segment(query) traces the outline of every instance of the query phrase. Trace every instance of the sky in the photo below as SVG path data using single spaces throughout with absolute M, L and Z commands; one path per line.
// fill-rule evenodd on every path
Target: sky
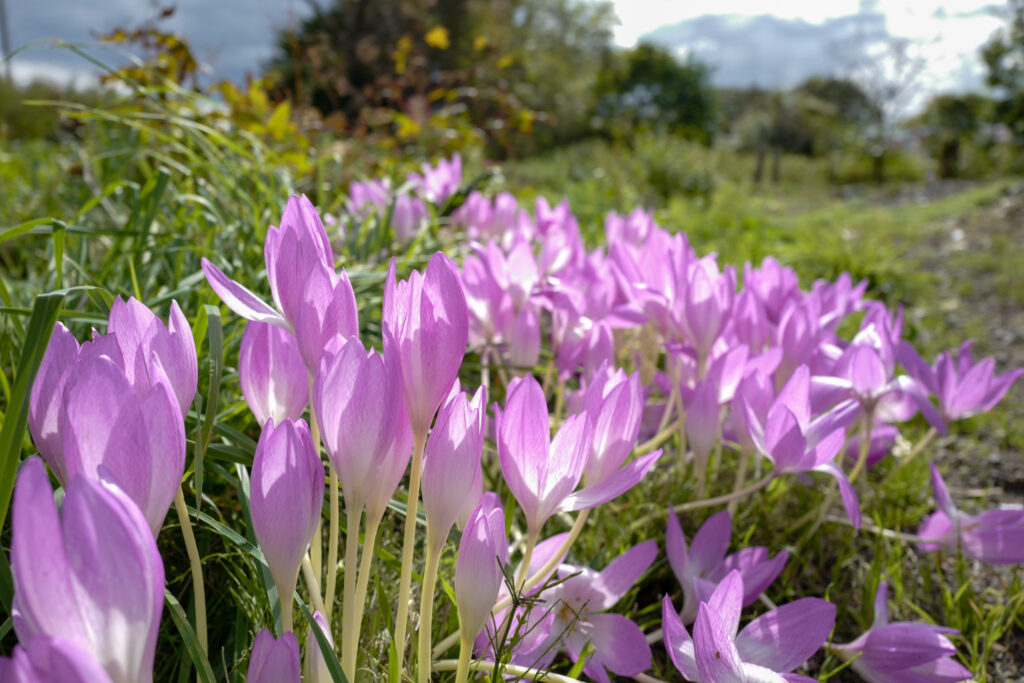
M 869 47 L 869 37 L 883 41 L 890 35 L 913 39 L 913 48 L 929 65 L 920 78 L 924 92 L 973 90 L 983 86 L 983 71 L 977 49 L 1003 21 L 994 15 L 992 0 L 775 0 L 770 3 L 754 0 L 613 0 L 619 23 L 614 32 L 616 44 L 630 46 L 643 39 L 666 45 L 682 56 L 693 55 L 712 66 L 714 84 L 727 87 L 788 88 L 815 74 L 843 75 Z M 154 0 L 6 0 L 12 47 L 30 46 L 12 60 L 14 77 L 21 82 L 40 76 L 63 82 L 74 81 L 84 85 L 93 80 L 91 65 L 72 52 L 44 47 L 46 38 L 78 43 L 96 43 L 96 36 L 119 26 L 131 27 L 154 14 Z M 177 10 L 165 26 L 185 34 L 207 71 L 206 82 L 223 78 L 241 82 L 272 55 L 275 30 L 301 19 L 308 11 L 308 0 L 176 0 Z M 106 61 L 119 62 L 117 55 L 108 55 Z

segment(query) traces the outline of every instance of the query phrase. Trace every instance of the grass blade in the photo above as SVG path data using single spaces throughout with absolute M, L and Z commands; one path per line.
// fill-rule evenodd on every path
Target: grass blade
M 173 594 L 165 588 L 165 601 L 180 635 L 198 674 L 199 680 L 205 683 L 217 683 L 208 659 L 200 647 L 194 631 L 191 626 L 183 609 Z

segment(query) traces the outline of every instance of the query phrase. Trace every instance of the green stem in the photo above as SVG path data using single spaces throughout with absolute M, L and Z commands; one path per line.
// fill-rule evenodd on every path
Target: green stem
M 329 624 L 331 619 L 336 589 L 339 536 L 339 513 L 338 477 L 334 467 L 329 465 L 329 498 L 330 502 L 329 515 L 329 536 L 327 566 L 327 574 L 324 602 L 327 611 L 324 616 Z M 358 544 L 358 512 L 357 515 L 357 523 L 353 526 L 350 519 L 348 523 L 348 535 L 355 534 Z
M 751 455 L 751 448 L 747 445 L 743 445 L 741 449 L 736 478 L 733 489 L 734 493 L 742 489 L 745 482 L 746 473 Z M 740 500 L 736 498 L 728 503 L 728 510 L 731 516 L 735 519 L 735 514 Z
M 180 485 L 176 491 L 174 503 L 182 531 L 191 569 L 196 616 L 196 637 L 204 654 L 208 654 L 207 620 L 204 583 L 201 561 L 183 493 Z
M 427 556 L 423 579 L 423 589 L 421 593 L 418 650 L 418 677 L 419 683 L 428 683 L 430 675 L 431 645 L 432 637 L 432 620 L 437 573 L 444 543 L 436 543 L 435 534 L 428 524 L 427 537 Z
M 416 523 L 423 454 L 427 434 L 415 434 L 405 524 L 398 601 L 395 624 L 395 637 L 394 642 L 398 656 L 398 664 L 399 672 L 403 668 L 405 660 L 405 643 L 411 585 L 413 556 L 414 552 Z
M 870 451 L 870 441 L 873 423 L 873 411 L 870 410 L 865 413 L 861 434 L 861 441 L 858 459 L 854 467 L 849 476 L 849 480 L 852 486 L 864 468 Z
M 357 632 L 353 625 L 356 605 L 355 600 L 359 542 L 358 531 L 362 513 L 362 502 L 346 500 L 347 523 L 344 566 L 344 575 L 342 665 L 346 678 L 350 681 L 354 681 L 354 673 L 358 644 Z M 354 635 L 356 640 L 352 641 Z

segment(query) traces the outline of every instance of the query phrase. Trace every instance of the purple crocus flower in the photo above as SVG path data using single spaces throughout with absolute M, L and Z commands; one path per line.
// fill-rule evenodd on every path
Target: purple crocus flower
M 254 532 L 263 551 L 282 602 L 291 602 L 302 558 L 311 542 L 317 523 L 320 519 L 325 487 L 325 477 L 322 463 L 315 450 L 305 420 L 286 420 L 277 425 L 270 420 L 264 425 L 254 458 L 251 481 L 251 514 Z M 290 631 L 292 625 L 285 620 L 284 631 Z
M 498 595 L 503 579 L 502 568 L 508 561 L 508 545 L 505 533 L 505 522 L 500 499 L 492 492 L 486 492 L 471 516 L 461 536 L 454 578 L 454 587 L 462 642 L 471 644 L 483 628 Z
M 185 459 L 185 441 L 184 424 L 177 401 L 166 379 L 157 379 L 142 397 L 137 396 L 122 368 L 107 356 L 94 356 L 73 370 L 65 386 L 60 415 L 60 432 L 62 440 L 62 459 L 54 469 L 65 485 L 79 475 L 97 479 L 101 467 L 139 506 L 149 523 L 154 535 L 158 534 L 171 503 L 180 485 Z M 155 377 L 161 377 L 162 368 L 154 355 L 152 369 Z
M 365 217 L 374 209 L 384 209 L 388 206 L 390 194 L 390 188 L 387 180 L 370 180 L 352 182 L 349 188 L 349 206 L 352 213 L 360 217 Z
M 673 572 L 683 589 L 684 604 L 679 616 L 685 624 L 692 623 L 696 617 L 699 602 L 708 598 L 720 582 L 732 571 L 739 571 L 743 581 L 744 591 L 742 605 L 747 606 L 753 603 L 778 576 L 788 562 L 788 551 L 784 550 L 770 558 L 768 548 L 761 546 L 749 546 L 727 556 L 732 530 L 731 514 L 725 509 L 709 517 L 696 533 L 689 549 L 678 518 L 670 505 L 666 533 L 666 554 Z
M 753 268 L 750 263 L 745 264 L 743 281 L 745 290 L 750 290 L 763 305 L 769 321 L 773 323 L 778 323 L 783 309 L 788 301 L 800 296 L 798 277 L 795 271 L 791 268 L 781 266 L 775 258 L 770 256 L 765 258 L 759 268 Z
M 842 500 L 848 516 L 855 528 L 860 528 L 860 511 L 857 496 L 844 471 L 832 461 L 844 445 L 845 427 L 856 414 L 858 404 L 852 400 L 844 401 L 826 413 L 812 420 L 810 405 L 810 372 L 805 364 L 794 371 L 773 402 L 763 426 L 760 418 L 750 406 L 746 405 L 742 393 L 736 398 L 746 412 L 748 432 L 758 451 L 771 460 L 778 475 L 814 471 L 828 474 L 837 480 Z
M 686 286 L 679 303 L 681 309 L 678 313 L 679 323 L 696 349 L 700 360 L 706 359 L 715 340 L 721 332 L 730 317 L 736 286 L 735 270 L 731 265 L 720 272 L 713 254 L 694 262 L 691 266 Z
M 246 676 L 247 683 L 299 683 L 301 676 L 298 642 L 294 633 L 289 630 L 276 639 L 268 629 L 262 629 L 257 635 L 253 645 Z
M 1018 369 L 999 375 L 994 374 L 995 362 L 991 357 L 975 363 L 971 354 L 972 340 L 962 344 L 955 356 L 948 352 L 940 354 L 933 365 L 929 366 L 908 342 L 901 343 L 897 352 L 898 359 L 912 376 L 939 400 L 939 410 L 943 421 L 948 422 L 966 418 L 992 409 L 1003 397 L 1018 377 L 1024 374 L 1024 369 Z
M 456 152 L 450 160 L 441 159 L 435 168 L 425 163 L 421 166 L 422 174 L 410 173 L 407 180 L 416 184 L 421 195 L 429 201 L 435 204 L 439 204 L 456 192 L 462 180 L 462 163 L 460 155 Z
M 514 380 L 509 384 L 504 413 L 495 406 L 499 462 L 507 485 L 526 514 L 528 534 L 535 538 L 548 518 L 557 512 L 587 509 L 602 504 L 620 495 L 640 481 L 660 455 L 660 451 L 643 456 L 592 481 L 588 479 L 586 488 L 575 492 L 591 457 L 594 430 L 592 418 L 587 411 L 567 418 L 552 440 L 547 406 L 541 386 L 531 374 Z
M 110 676 L 96 660 L 93 656 L 69 639 L 39 635 L 32 637 L 28 642 L 16 645 L 10 658 L 0 657 L 0 680 L 10 683 L 112 683 Z
M 333 255 L 328 237 L 318 214 L 307 198 L 293 196 L 288 201 L 279 227 L 269 227 L 264 247 L 268 279 L 274 303 L 270 305 L 244 286 L 230 279 L 206 258 L 202 258 L 202 268 L 210 285 L 227 306 L 245 319 L 269 323 L 282 327 L 296 336 L 308 373 L 314 373 L 321 354 L 329 341 L 338 335 L 344 338 L 358 334 L 357 310 L 353 291 L 346 273 L 334 272 Z
M 943 547 L 955 550 L 961 546 L 965 555 L 993 564 L 1013 564 L 1024 563 L 1024 509 L 999 509 L 989 510 L 977 515 L 969 515 L 957 509 L 936 466 L 931 463 L 931 478 L 934 494 L 940 509 L 928 517 L 917 533 L 924 541 L 919 547 L 924 551 L 933 551 Z
M 286 419 L 296 419 L 301 416 L 309 400 L 307 372 L 295 337 L 285 329 L 266 323 L 249 321 L 246 325 L 241 342 L 238 365 L 239 380 L 242 392 L 248 406 L 261 426 L 269 420 L 279 423 Z
M 594 426 L 592 449 L 585 471 L 586 482 L 590 484 L 602 481 L 619 469 L 631 453 L 637 441 L 644 404 L 643 392 L 639 372 L 628 376 L 622 369 L 614 369 L 605 362 L 594 375 L 586 389 L 582 402 L 582 409 L 590 415 Z
M 625 242 L 639 247 L 645 244 L 654 230 L 659 229 L 654 220 L 653 211 L 637 207 L 625 216 L 620 216 L 614 211 L 609 213 L 605 221 L 606 244 L 615 244 L 621 242 Z
M 844 660 L 856 657 L 850 666 L 868 683 L 951 683 L 970 679 L 973 674 L 954 659 L 957 650 L 946 636 L 959 632 L 955 629 L 916 622 L 889 622 L 888 595 L 887 582 L 882 581 L 876 593 L 874 607 L 874 621 L 870 629 L 852 642 L 844 645 L 832 645 L 831 650 Z
M 177 399 L 182 416 L 186 414 L 197 390 L 198 368 L 196 350 L 191 328 L 176 301 L 172 302 L 167 326 L 145 305 L 133 298 L 125 302 L 118 296 L 112 304 L 108 320 L 108 332 L 117 338 L 126 375 L 138 394 L 143 396 L 157 380 L 165 379 Z M 160 377 L 154 377 L 152 360 L 154 356 L 158 359 L 163 372 Z
M 448 393 L 460 367 L 468 341 L 468 311 L 458 272 L 450 260 L 442 252 L 436 252 L 430 259 L 425 272 L 412 271 L 408 280 L 396 284 L 394 259 L 389 266 L 383 304 L 384 350 L 392 346 L 400 369 L 405 406 L 415 435 L 423 439 L 441 402 Z
M 356 514 L 365 504 L 368 519 L 379 519 L 408 466 L 412 447 L 412 436 L 401 396 L 399 370 L 394 356 L 383 357 L 372 348 L 368 353 L 357 337 L 347 340 L 334 354 L 330 348 L 324 355 L 314 383 L 314 402 L 324 444 L 341 485 L 350 514 Z
M 411 195 L 401 195 L 396 197 L 391 219 L 398 243 L 403 244 L 410 242 L 417 234 L 429 216 L 429 210 L 423 201 Z
M 647 570 L 657 555 L 657 545 L 653 539 L 630 548 L 599 572 L 586 567 L 563 565 L 558 569 L 559 577 L 569 577 L 563 582 L 542 594 L 545 603 L 552 606 L 553 619 L 549 637 L 533 650 L 542 654 L 536 666 L 544 669 L 553 658 L 560 643 L 573 661 L 578 660 L 588 640 L 596 651 L 584 666 L 583 672 L 600 683 L 610 683 L 609 671 L 618 676 L 632 677 L 651 667 L 651 650 L 641 629 L 631 620 L 621 615 L 605 612 L 618 602 Z
M 744 592 L 743 581 L 739 572 L 734 570 L 722 581 L 708 600 L 700 603 L 691 638 L 677 614 L 668 595 L 663 600 L 663 638 L 670 657 L 676 667 L 687 680 L 704 683 L 813 683 L 814 679 L 791 672 L 812 656 L 827 639 L 834 624 L 836 609 L 830 602 L 816 598 L 803 598 L 772 610 L 758 617 L 737 634 Z
M 486 414 L 486 389 L 481 385 L 470 401 L 461 390 L 461 385 L 457 379 L 449 396 L 441 408 L 425 448 L 422 478 L 422 494 L 429 535 L 437 545 L 443 545 L 450 529 L 466 504 L 466 497 L 472 498 L 477 491 L 482 491 L 482 467 L 481 462 Z
M 303 683 L 331 683 L 333 679 L 328 669 L 325 656 L 313 632 L 312 625 L 310 625 L 307 636 L 307 649 Z M 330 646 L 334 647 L 330 626 L 325 616 L 317 609 L 313 614 L 313 618 L 325 636 Z
M 112 482 L 77 476 L 65 486 L 64 502 L 59 514 L 43 461 L 32 456 L 22 465 L 14 491 L 11 560 L 14 583 L 13 624 L 19 639 L 30 650 L 35 647 L 33 639 L 40 636 L 66 639 L 95 659 L 115 683 L 147 683 L 152 680 L 155 646 L 164 596 L 164 570 L 151 529 L 136 504 Z

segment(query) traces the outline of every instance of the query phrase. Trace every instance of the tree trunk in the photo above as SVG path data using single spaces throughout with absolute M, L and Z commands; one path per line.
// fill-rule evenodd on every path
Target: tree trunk
M 754 184 L 761 185 L 763 179 L 766 151 L 764 142 L 758 142 L 757 149 L 757 159 L 753 178 Z

